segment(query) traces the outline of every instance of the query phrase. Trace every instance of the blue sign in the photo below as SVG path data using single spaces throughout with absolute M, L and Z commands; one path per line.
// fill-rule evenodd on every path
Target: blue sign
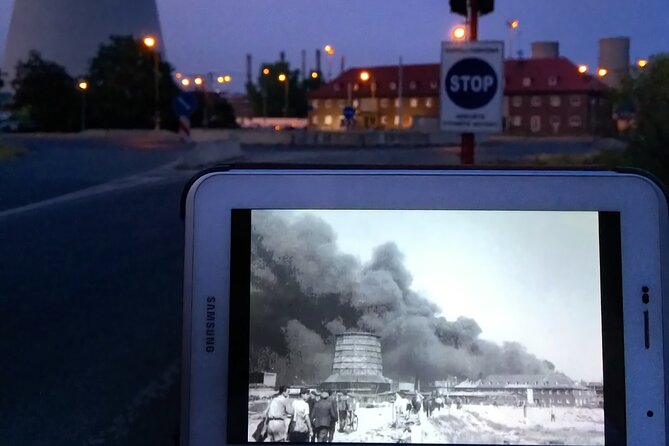
M 190 117 L 195 111 L 197 107 L 197 98 L 195 93 L 182 93 L 174 99 L 173 104 L 173 109 L 175 113 L 179 116 L 183 116 Z
M 445 89 L 449 98 L 453 103 L 462 108 L 471 110 L 483 107 L 490 103 L 497 94 L 499 83 L 497 75 L 492 66 L 484 60 L 477 58 L 465 58 L 454 64 L 448 71 L 445 78 Z
M 346 106 L 343 110 L 343 114 L 346 119 L 352 119 L 355 115 L 355 108 L 354 108 L 350 106 Z

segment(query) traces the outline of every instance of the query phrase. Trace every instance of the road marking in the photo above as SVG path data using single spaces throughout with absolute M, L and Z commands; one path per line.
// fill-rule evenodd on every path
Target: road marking
M 178 384 L 180 373 L 180 360 L 177 359 L 159 374 L 158 377 L 151 381 L 135 395 L 130 404 L 118 415 L 113 420 L 110 426 L 93 435 L 84 442 L 84 446 L 101 445 L 105 444 L 110 440 L 119 440 L 127 436 L 131 429 L 131 426 L 139 420 L 141 411 L 154 402 L 164 398 L 171 389 Z
M 180 160 L 162 166 L 147 172 L 113 180 L 109 182 L 97 185 L 48 199 L 6 210 L 0 212 L 0 220 L 28 212 L 98 195 L 120 190 L 127 189 L 144 185 L 160 183 L 167 180 L 184 179 L 192 177 L 192 172 L 175 170 L 175 168 L 180 162 Z

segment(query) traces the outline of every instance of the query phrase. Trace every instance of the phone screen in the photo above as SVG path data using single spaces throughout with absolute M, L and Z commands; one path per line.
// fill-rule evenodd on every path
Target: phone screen
M 617 213 L 579 212 L 405 210 L 233 210 L 233 265 L 240 265 L 232 276 L 233 331 L 242 334 L 239 361 L 230 361 L 230 407 L 245 404 L 249 411 L 228 418 L 230 443 L 265 442 L 423 443 L 436 444 L 565 444 L 586 445 L 625 444 L 619 217 Z M 613 335 L 602 329 L 618 326 Z

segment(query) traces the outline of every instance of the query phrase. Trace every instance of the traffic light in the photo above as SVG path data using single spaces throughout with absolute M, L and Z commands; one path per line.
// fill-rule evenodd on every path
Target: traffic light
M 450 2 L 451 12 L 467 17 L 468 15 L 468 0 L 449 0 Z M 494 0 L 478 0 L 479 15 L 485 15 L 494 12 Z

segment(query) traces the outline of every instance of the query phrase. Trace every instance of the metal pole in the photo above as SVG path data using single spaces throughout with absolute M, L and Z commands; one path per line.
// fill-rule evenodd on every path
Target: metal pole
M 81 132 L 85 131 L 86 127 L 86 94 L 84 90 L 82 90 L 82 97 L 81 118 Z
M 403 115 L 403 60 L 400 55 L 399 62 L 398 87 L 398 128 L 402 129 Z
M 348 106 L 352 106 L 352 86 L 351 82 L 348 82 L 347 87 L 347 100 Z
M 475 137 L 474 133 L 463 133 L 461 137 L 461 163 L 465 165 L 473 165 L 475 161 L 475 156 L 474 152 L 475 144 Z M 470 41 L 476 41 L 478 37 L 478 17 L 479 11 L 478 4 L 478 0 L 469 0 L 469 33 Z
M 156 47 L 154 54 L 154 83 L 155 93 L 154 116 L 155 124 L 154 126 L 155 130 L 159 130 L 161 121 L 160 110 L 160 91 L 159 87 L 160 79 L 160 73 L 159 69 L 160 63 L 160 54 L 158 49 Z
M 289 79 L 290 78 L 286 77 L 284 91 L 285 89 L 285 94 L 284 117 L 288 117 L 289 103 Z

